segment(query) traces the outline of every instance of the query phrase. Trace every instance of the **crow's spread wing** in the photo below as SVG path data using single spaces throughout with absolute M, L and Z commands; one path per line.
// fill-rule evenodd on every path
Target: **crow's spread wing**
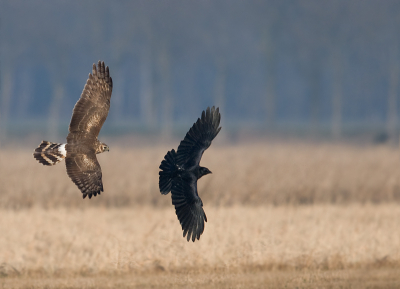
M 72 153 L 71 155 L 67 155 L 66 160 L 66 165 L 67 173 L 71 180 L 76 184 L 83 194 L 84 199 L 87 195 L 90 199 L 93 195 L 95 196 L 103 191 L 102 175 L 101 168 L 97 160 L 96 155 L 94 152 L 86 154 L 76 153 Z
M 188 132 L 183 140 L 181 141 L 177 151 L 176 160 L 177 164 L 188 170 L 193 167 L 199 165 L 203 152 L 210 146 L 213 139 L 214 139 L 221 129 L 219 126 L 221 117 L 219 112 L 219 108 L 212 107 L 210 110 L 209 106 L 206 111 L 203 111 L 201 117 L 193 125 Z
M 93 63 L 93 69 L 86 83 L 80 98 L 77 102 L 74 108 L 69 128 L 68 143 L 74 140 L 85 138 L 95 138 L 98 136 L 99 132 L 107 117 L 110 106 L 110 102 L 113 84 L 112 79 L 109 74 L 109 68 L 104 66 L 104 62 L 99 61 L 97 67 Z
M 207 219 L 205 213 L 203 209 L 203 204 L 197 193 L 197 181 L 194 175 L 191 180 L 183 179 L 178 179 L 174 180 L 171 191 L 172 197 L 172 203 L 175 207 L 176 213 L 182 227 L 183 233 L 183 237 L 187 236 L 187 242 L 192 238 L 193 243 L 197 237 L 198 241 L 200 237 L 204 230 L 204 223 Z

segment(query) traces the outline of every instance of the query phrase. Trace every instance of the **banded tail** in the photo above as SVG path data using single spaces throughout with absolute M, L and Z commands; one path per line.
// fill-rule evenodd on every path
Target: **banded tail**
M 33 154 L 34 158 L 40 163 L 44 165 L 52 166 L 60 162 L 66 157 L 66 153 L 65 144 L 54 143 L 46 141 L 42 141 L 38 148 L 36 148 Z
M 173 149 L 167 153 L 164 158 L 164 159 L 159 167 L 162 171 L 159 171 L 159 188 L 161 193 L 164 194 L 168 194 L 171 190 L 172 183 L 172 179 L 176 176 L 177 171 L 176 158 L 176 153 L 174 149 Z

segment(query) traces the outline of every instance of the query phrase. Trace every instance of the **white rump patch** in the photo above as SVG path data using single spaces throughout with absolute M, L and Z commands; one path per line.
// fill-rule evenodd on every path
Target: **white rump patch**
M 66 150 L 65 148 L 66 144 L 62 144 L 58 149 L 59 152 L 65 157 L 66 157 L 66 153 L 67 155 Z

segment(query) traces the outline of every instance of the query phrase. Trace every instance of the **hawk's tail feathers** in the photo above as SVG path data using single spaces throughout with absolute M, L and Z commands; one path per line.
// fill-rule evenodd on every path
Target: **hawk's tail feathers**
M 172 183 L 172 179 L 175 177 L 177 169 L 176 162 L 176 153 L 174 149 L 173 149 L 167 153 L 164 158 L 164 159 L 159 167 L 162 171 L 159 171 L 159 188 L 161 193 L 164 194 L 168 194 L 171 190 Z
M 33 154 L 34 158 L 41 164 L 51 166 L 56 164 L 62 161 L 66 156 L 66 151 L 65 144 L 54 143 L 46 141 L 42 141 L 38 148 L 36 148 Z

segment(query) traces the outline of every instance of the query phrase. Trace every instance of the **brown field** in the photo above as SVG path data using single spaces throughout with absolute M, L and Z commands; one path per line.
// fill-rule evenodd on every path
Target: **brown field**
M 343 206 L 323 205 L 296 207 L 292 206 L 268 207 L 206 207 L 209 221 L 200 240 L 190 244 L 184 239 L 172 208 L 102 208 L 74 209 L 68 208 L 50 209 L 2 210 L 0 224 L 0 258 L 2 262 L 0 284 L 30 284 L 35 280 L 42 282 L 47 278 L 68 284 L 77 278 L 83 282 L 100 282 L 94 277 L 109 278 L 110 285 L 122 280 L 130 281 L 132 285 L 162 285 L 150 277 L 162 276 L 171 289 L 181 284 L 169 278 L 192 280 L 196 284 L 219 282 L 231 284 L 238 277 L 243 282 L 253 280 L 255 288 L 279 278 L 287 283 L 298 274 L 308 281 L 302 285 L 314 286 L 327 280 L 333 281 L 332 277 L 350 272 L 374 274 L 374 278 L 386 276 L 379 282 L 392 282 L 400 287 L 400 277 L 392 274 L 400 269 L 400 236 L 399 231 L 400 205 L 355 205 Z M 223 282 L 226 275 L 231 276 Z M 386 278 L 392 273 L 391 280 Z
M 199 193 L 205 205 L 220 206 L 251 205 L 345 204 L 354 203 L 400 203 L 400 158 L 398 149 L 385 146 L 369 146 L 341 145 L 294 143 L 258 143 L 251 145 L 223 146 L 216 143 L 202 157 L 202 165 L 206 166 L 214 173 L 202 179 L 199 183 Z M 0 208 L 13 209 L 29 208 L 35 206 L 47 208 L 62 207 L 126 207 L 146 205 L 161 207 L 171 206 L 170 197 L 161 196 L 158 190 L 158 167 L 167 150 L 173 148 L 177 144 L 147 147 L 142 145 L 135 149 L 111 144 L 111 151 L 97 156 L 102 167 L 105 192 L 99 197 L 82 201 L 80 193 L 67 176 L 64 162 L 52 167 L 41 166 L 31 155 L 38 143 L 34 142 L 30 150 L 7 148 L 0 150 L 0 184 L 2 184 L 0 200 Z
M 81 200 L 81 194 L 68 178 L 63 163 L 53 167 L 40 166 L 31 156 L 32 150 L 9 148 L 0 150 L 0 288 L 264 288 L 361 288 L 370 287 L 379 288 L 400 287 L 400 237 L 399 229 L 400 211 L 399 150 L 384 146 L 367 146 L 294 143 L 261 143 L 232 146 L 224 146 L 217 143 L 206 152 L 201 163 L 214 172 L 199 181 L 199 190 L 208 219 L 204 233 L 199 241 L 189 243 L 184 239 L 169 196 L 161 196 L 158 191 L 158 166 L 166 151 L 162 146 L 126 148 L 115 143 L 110 152 L 99 156 L 103 171 L 105 193 L 90 200 Z

